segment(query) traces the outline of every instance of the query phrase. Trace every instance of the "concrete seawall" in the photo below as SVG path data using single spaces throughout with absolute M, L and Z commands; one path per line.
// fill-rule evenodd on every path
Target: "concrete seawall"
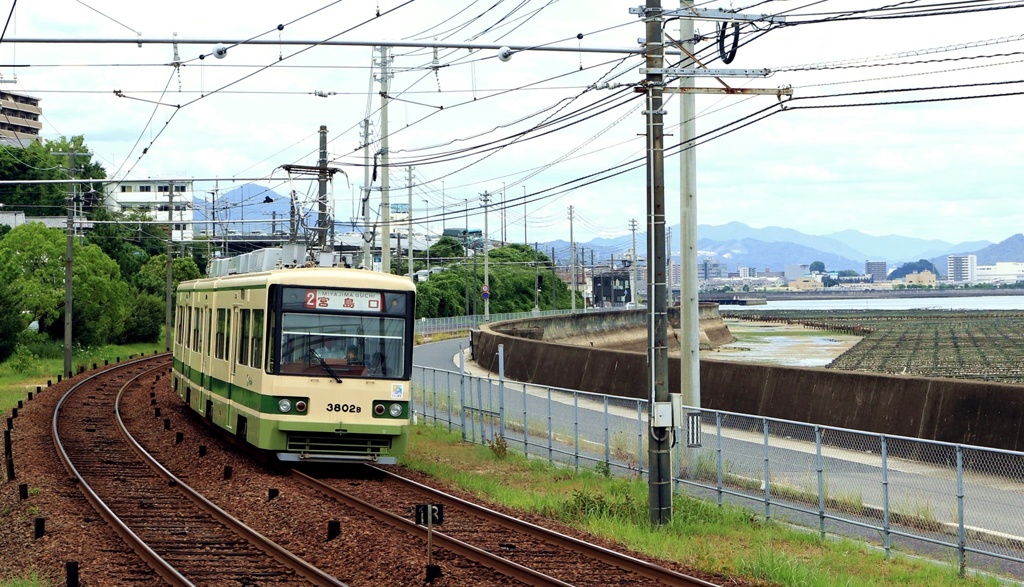
M 897 376 L 812 368 L 796 368 L 702 360 L 700 367 L 702 407 L 896 435 L 1020 451 L 1024 450 L 1024 386 L 966 380 Z M 646 354 L 563 343 L 585 335 L 595 342 L 603 335 L 598 332 L 596 314 L 491 324 L 471 333 L 475 358 L 481 366 L 497 373 L 497 345 L 504 344 L 506 376 L 514 380 L 642 399 L 648 397 Z M 625 312 L 609 322 L 613 331 L 643 319 L 643 312 Z M 680 367 L 678 357 L 669 359 L 670 390 L 678 390 Z M 533 333 L 531 338 L 517 336 L 517 330 Z

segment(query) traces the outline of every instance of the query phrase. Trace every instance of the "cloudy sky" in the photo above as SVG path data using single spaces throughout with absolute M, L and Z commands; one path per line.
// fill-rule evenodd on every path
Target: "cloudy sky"
M 116 178 L 219 178 L 195 183 L 196 192 L 225 191 L 253 178 L 283 194 L 293 189 L 306 202 L 317 187 L 300 177 L 290 182 L 281 165 L 316 165 L 319 126 L 327 126 L 330 165 L 345 171 L 334 176 L 333 203 L 341 220 L 357 216 L 359 187 L 364 186 L 363 120 L 368 121 L 370 158 L 380 161 L 384 128 L 373 43 L 501 45 L 563 49 L 519 51 L 504 63 L 494 49 L 394 47 L 387 121 L 391 200 L 408 204 L 432 233 L 450 225 L 483 227 L 481 193 L 490 192 L 489 234 L 512 241 L 569 239 L 568 209 L 574 208 L 573 236 L 580 241 L 627 234 L 631 218 L 645 231 L 644 95 L 633 91 L 644 60 L 634 53 L 645 26 L 629 9 L 642 3 L 595 0 L 312 0 L 227 2 L 107 0 L 50 0 L 16 5 L 0 46 L 0 73 L 6 90 L 25 92 L 42 100 L 44 138 L 83 134 L 96 159 Z M 698 223 L 715 225 L 738 220 L 754 227 L 779 226 L 819 235 L 853 228 L 872 235 L 892 234 L 948 241 L 1001 240 L 1024 230 L 1024 204 L 1021 199 L 1024 86 L 1024 10 L 1004 1 L 723 0 L 698 6 L 786 16 L 786 24 L 744 23 L 735 59 L 727 66 L 719 58 L 715 21 L 696 21 L 699 59 L 711 68 L 772 70 L 768 78 L 721 78 L 729 87 L 794 89 L 793 97 L 700 95 L 696 98 Z M 679 100 L 666 101 L 668 224 L 678 224 Z M 370 203 L 374 221 L 378 216 L 383 173 L 378 166 Z M 722 88 L 714 78 L 701 77 L 696 86 Z M 678 22 L 668 22 L 666 34 L 678 38 Z M 212 54 L 219 43 L 228 48 L 220 60 Z

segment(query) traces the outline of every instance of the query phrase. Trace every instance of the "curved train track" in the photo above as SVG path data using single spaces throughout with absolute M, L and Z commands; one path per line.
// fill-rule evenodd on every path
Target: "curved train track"
M 224 510 L 245 517 L 249 524 L 258 523 L 249 512 L 223 509 L 197 493 L 156 460 L 131 435 L 119 411 L 125 394 L 132 393 L 136 407 L 149 395 L 150 409 L 159 415 L 158 403 L 174 402 L 173 411 L 181 409 L 167 382 L 169 356 L 163 355 L 126 363 L 93 375 L 75 384 L 58 403 L 52 418 L 54 443 L 67 471 L 93 507 L 139 556 L 139 568 L 124 571 L 144 583 L 144 578 L 173 585 L 346 585 L 272 542 Z M 295 487 L 281 491 L 314 495 L 343 506 L 348 524 L 361 524 L 421 554 L 423 545 L 436 550 L 441 566 L 456 573 L 447 580 L 460 581 L 458 569 L 484 584 L 571 585 L 676 585 L 709 587 L 713 584 L 537 526 L 463 500 L 375 467 L 358 479 L 317 479 L 296 470 L 289 475 Z M 430 531 L 414 522 L 414 506 L 419 503 L 445 504 L 445 524 Z M 297 523 L 315 527 L 324 521 L 307 512 L 295 511 Z M 175 473 L 193 475 L 207 464 L 195 460 L 183 470 L 179 464 Z M 395 584 L 423 581 L 417 572 Z M 156 433 L 160 418 L 152 418 L 150 436 Z M 165 423 L 162 435 L 172 434 Z
M 89 377 L 73 386 L 59 402 L 53 416 L 53 438 L 64 466 L 98 513 L 159 576 L 172 585 L 221 584 L 244 585 L 345 585 L 266 539 L 192 490 L 159 464 L 128 434 L 117 410 L 122 393 L 137 387 L 155 388 L 170 366 L 169 354 L 127 363 Z
M 426 537 L 428 529 L 415 523 L 413 513 L 417 505 L 443 505 L 443 526 L 431 528 L 432 539 L 437 545 L 531 585 L 556 586 L 600 586 L 611 585 L 636 586 L 674 585 L 692 587 L 714 587 L 714 584 L 518 519 L 451 495 L 376 467 L 365 465 L 373 472 L 356 481 L 315 478 L 300 471 L 291 471 L 293 477 L 360 511 L 394 527 Z

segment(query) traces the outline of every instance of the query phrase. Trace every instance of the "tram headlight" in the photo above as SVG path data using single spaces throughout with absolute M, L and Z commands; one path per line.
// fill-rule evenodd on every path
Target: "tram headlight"
M 280 399 L 278 405 L 279 409 L 281 413 L 286 413 L 290 412 L 292 408 L 292 404 L 291 400 L 287 399 Z
M 389 412 L 392 417 L 397 418 L 401 416 L 403 411 L 403 406 L 399 403 L 392 403 L 389 408 Z

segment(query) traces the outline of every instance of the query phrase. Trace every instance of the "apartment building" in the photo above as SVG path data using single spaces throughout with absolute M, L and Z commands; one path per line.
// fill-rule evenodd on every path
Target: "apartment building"
M 123 181 L 106 184 L 106 206 L 113 211 L 128 212 L 134 210 L 145 212 L 152 220 L 173 223 L 171 237 L 173 242 L 187 242 L 193 240 L 193 190 L 191 181 L 159 182 L 147 180 Z

